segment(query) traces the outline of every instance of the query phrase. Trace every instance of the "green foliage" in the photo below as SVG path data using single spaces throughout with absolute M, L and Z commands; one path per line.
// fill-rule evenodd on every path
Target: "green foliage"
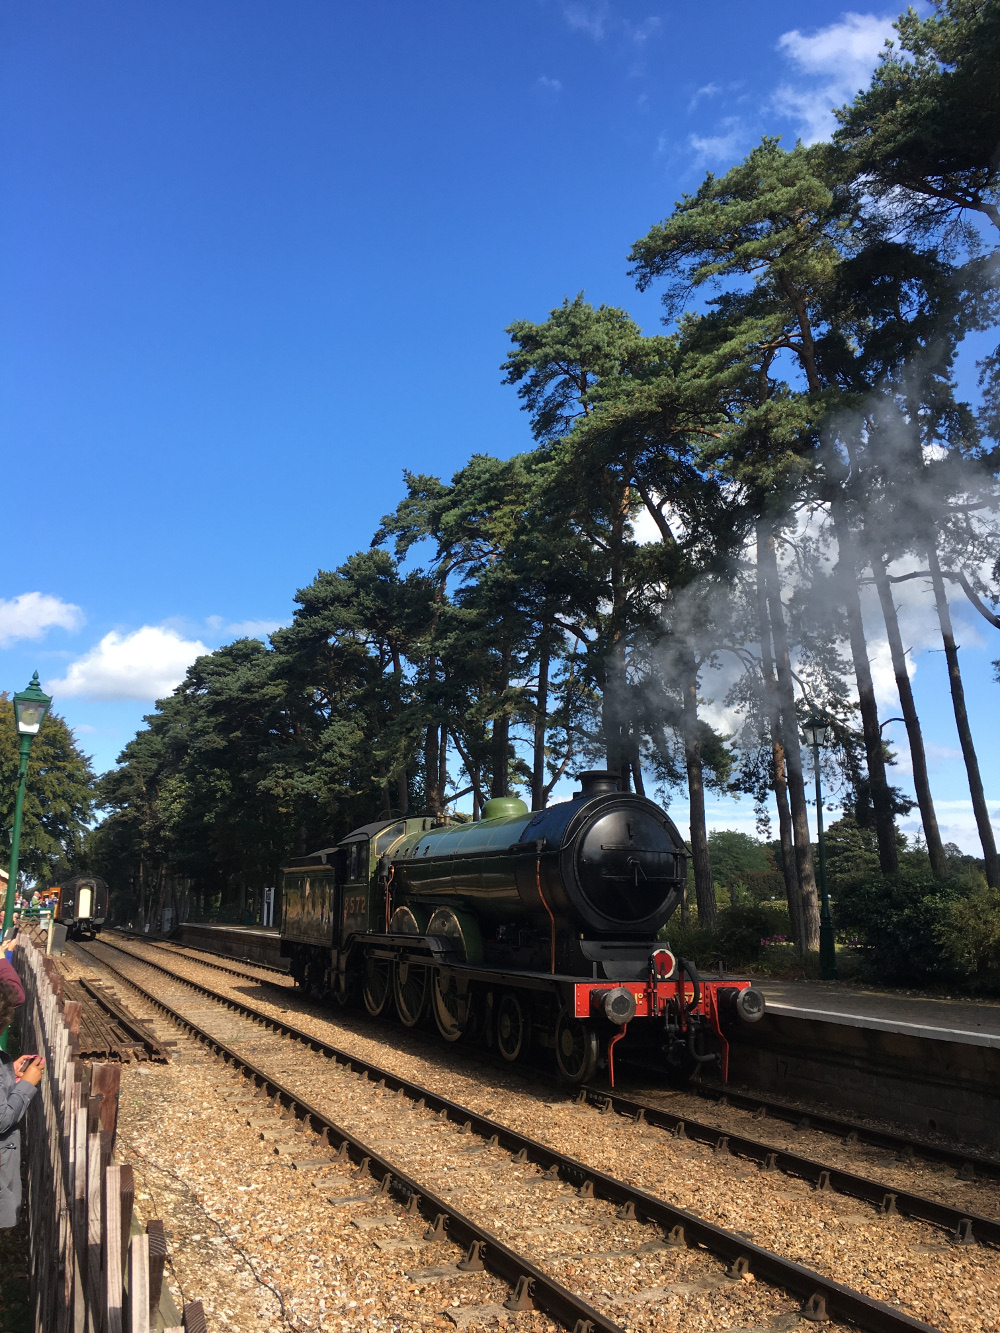
M 83 754 L 61 715 L 49 712 L 33 741 L 29 755 L 22 822 L 19 864 L 21 874 L 44 885 L 53 882 L 56 875 L 79 866 L 83 842 L 94 805 L 95 778 L 88 758 Z M 8 865 L 19 762 L 19 737 L 12 703 L 5 693 L 0 696 L 0 827 L 3 831 L 0 848 L 4 866 Z
M 893 984 L 916 986 L 960 979 L 962 971 L 955 958 L 940 947 L 941 932 L 956 905 L 968 895 L 971 886 L 967 877 L 935 879 L 925 854 L 909 852 L 900 857 L 900 873 L 894 877 L 863 873 L 840 884 L 834 904 L 834 922 L 841 938 L 862 950 L 868 976 Z
M 772 949 L 771 941 L 788 938 L 790 931 L 788 914 L 784 905 L 740 902 L 720 911 L 716 927 L 709 929 L 700 926 L 696 919 L 686 928 L 675 917 L 663 932 L 673 950 L 681 956 L 692 959 L 702 969 L 713 969 L 719 960 L 729 969 L 755 965 Z
M 774 869 L 773 857 L 767 845 L 747 834 L 737 830 L 714 830 L 707 836 L 714 876 L 718 883 L 725 885 L 742 878 L 749 872 L 758 873 L 768 873 Z
M 951 903 L 937 927 L 937 935 L 946 953 L 951 960 L 995 988 L 1000 981 L 1000 892 L 980 883 L 967 895 Z
M 838 113 L 841 126 L 834 137 L 852 153 L 854 170 L 892 204 L 901 220 L 926 228 L 966 208 L 984 213 L 998 226 L 997 199 L 997 127 L 1000 122 L 1000 10 L 993 0 L 935 0 L 935 13 L 921 19 L 911 8 L 894 24 L 900 43 L 887 49 L 869 87 Z M 894 191 L 903 197 L 894 202 Z

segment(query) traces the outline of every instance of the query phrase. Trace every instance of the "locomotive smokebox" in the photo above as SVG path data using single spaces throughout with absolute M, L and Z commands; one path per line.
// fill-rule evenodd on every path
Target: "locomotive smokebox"
M 539 849 L 534 863 L 518 862 L 518 887 L 522 900 L 534 906 L 543 899 L 557 916 L 576 924 L 588 935 L 623 938 L 652 934 L 665 923 L 679 902 L 686 873 L 685 844 L 671 820 L 653 803 L 632 793 L 617 791 L 617 775 L 606 771 L 580 773 L 581 792 L 574 799 L 535 814 L 521 839 Z

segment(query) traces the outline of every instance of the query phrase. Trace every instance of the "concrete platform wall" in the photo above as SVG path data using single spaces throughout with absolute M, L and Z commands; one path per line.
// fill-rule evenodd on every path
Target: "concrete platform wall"
M 759 1024 L 742 1029 L 740 1039 L 730 1047 L 730 1084 L 794 1100 L 814 1100 L 849 1115 L 869 1116 L 969 1144 L 1000 1149 L 1000 1050 L 993 1046 L 937 1040 L 824 1021 L 769 1014 Z
M 184 923 L 176 928 L 171 937 L 175 942 L 219 953 L 243 961 L 259 962 L 288 971 L 288 960 L 280 957 L 280 939 L 277 929 L 230 927 Z

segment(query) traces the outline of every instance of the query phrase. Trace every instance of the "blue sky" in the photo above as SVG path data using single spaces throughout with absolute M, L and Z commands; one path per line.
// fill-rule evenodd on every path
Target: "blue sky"
M 638 295 L 625 273 L 627 248 L 709 169 L 723 170 L 765 133 L 824 135 L 831 107 L 865 82 L 896 6 L 847 13 L 837 4 L 706 5 L 538 0 L 490 3 L 172 0 L 171 4 L 37 2 L 0 10 L 0 423 L 11 485 L 0 612 L 0 685 L 20 689 L 36 667 L 99 769 L 109 767 L 157 695 L 169 690 L 197 652 L 288 619 L 293 591 L 362 546 L 400 496 L 403 467 L 449 475 L 475 450 L 509 455 L 530 443 L 514 391 L 499 384 L 507 323 L 543 316 L 568 293 L 627 306 L 650 332 L 660 319 L 657 294 Z M 950 834 L 972 847 L 971 822 L 939 655 L 919 605 L 913 615 L 917 689 L 934 752 L 934 779 Z M 988 625 L 963 632 L 964 662 L 993 808 L 1000 807 L 1000 769 L 983 722 L 996 711 Z M 723 803 L 710 813 L 715 824 L 750 827 L 750 806 Z

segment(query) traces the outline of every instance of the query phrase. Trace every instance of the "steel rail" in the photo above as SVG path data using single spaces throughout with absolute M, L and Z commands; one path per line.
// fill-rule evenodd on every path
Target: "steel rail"
M 172 946 L 177 949 L 194 949 L 211 957 L 222 958 L 234 963 L 245 963 L 293 980 L 289 971 L 264 962 L 259 962 L 250 958 L 237 958 L 231 955 L 192 944 L 188 944 L 178 941 L 151 940 L 147 935 L 127 931 L 119 927 L 115 927 L 115 932 L 128 939 L 134 939 L 152 946 L 168 949 Z
M 306 1044 L 350 1070 L 357 1070 L 456 1122 L 468 1131 L 511 1152 L 522 1161 L 532 1161 L 555 1179 L 562 1178 L 575 1185 L 582 1197 L 602 1197 L 620 1206 L 623 1217 L 658 1224 L 674 1245 L 701 1245 L 728 1263 L 731 1277 L 747 1272 L 802 1299 L 804 1317 L 815 1319 L 840 1319 L 876 1333 L 900 1333 L 904 1330 L 938 1333 L 931 1325 L 767 1249 L 686 1210 L 679 1208 L 409 1080 L 248 1006 L 115 945 L 107 945 L 238 1012 Z M 105 963 L 144 994 L 143 988 L 112 966 Z
M 150 1058 L 166 1062 L 170 1061 L 171 1053 L 137 1017 L 129 1013 L 114 996 L 103 993 L 100 987 L 93 984 L 83 977 L 79 977 L 79 984 L 83 989 L 96 1003 L 127 1035 L 142 1044 Z
M 885 1214 L 900 1214 L 950 1231 L 956 1243 L 971 1244 L 978 1241 L 1000 1246 L 1000 1220 L 951 1206 L 892 1184 L 887 1184 L 769 1144 L 751 1139 L 621 1095 L 586 1088 L 581 1090 L 579 1101 L 601 1105 L 602 1110 L 609 1111 L 671 1131 L 675 1136 L 709 1144 L 716 1152 L 725 1152 L 757 1162 L 764 1170 L 775 1170 L 810 1181 L 821 1191 L 830 1190 L 869 1202 Z
M 930 1160 L 968 1168 L 983 1176 L 1000 1179 L 1000 1162 L 982 1155 L 927 1142 L 917 1137 L 865 1125 L 827 1114 L 813 1112 L 752 1093 L 739 1093 L 728 1089 L 714 1089 L 692 1085 L 684 1090 L 706 1100 L 747 1110 L 762 1111 L 776 1119 L 836 1136 L 856 1135 L 857 1141 L 907 1154 L 917 1154 Z
M 408 1213 L 420 1212 L 432 1223 L 433 1239 L 447 1239 L 468 1250 L 466 1272 L 489 1270 L 508 1282 L 515 1291 L 514 1300 L 528 1298 L 532 1304 L 577 1333 L 625 1333 L 620 1326 L 514 1250 L 493 1234 L 320 1111 L 257 1065 L 104 960 L 99 960 L 181 1027 L 202 1042 L 227 1063 L 235 1065 L 281 1105 L 286 1105 L 331 1147 L 337 1149 L 340 1160 L 358 1163 L 357 1179 L 371 1177 L 380 1183 L 382 1194 L 392 1192 L 406 1200 Z M 159 966 L 133 956 L 135 961 L 154 967 Z M 204 989 L 188 982 L 194 989 Z

